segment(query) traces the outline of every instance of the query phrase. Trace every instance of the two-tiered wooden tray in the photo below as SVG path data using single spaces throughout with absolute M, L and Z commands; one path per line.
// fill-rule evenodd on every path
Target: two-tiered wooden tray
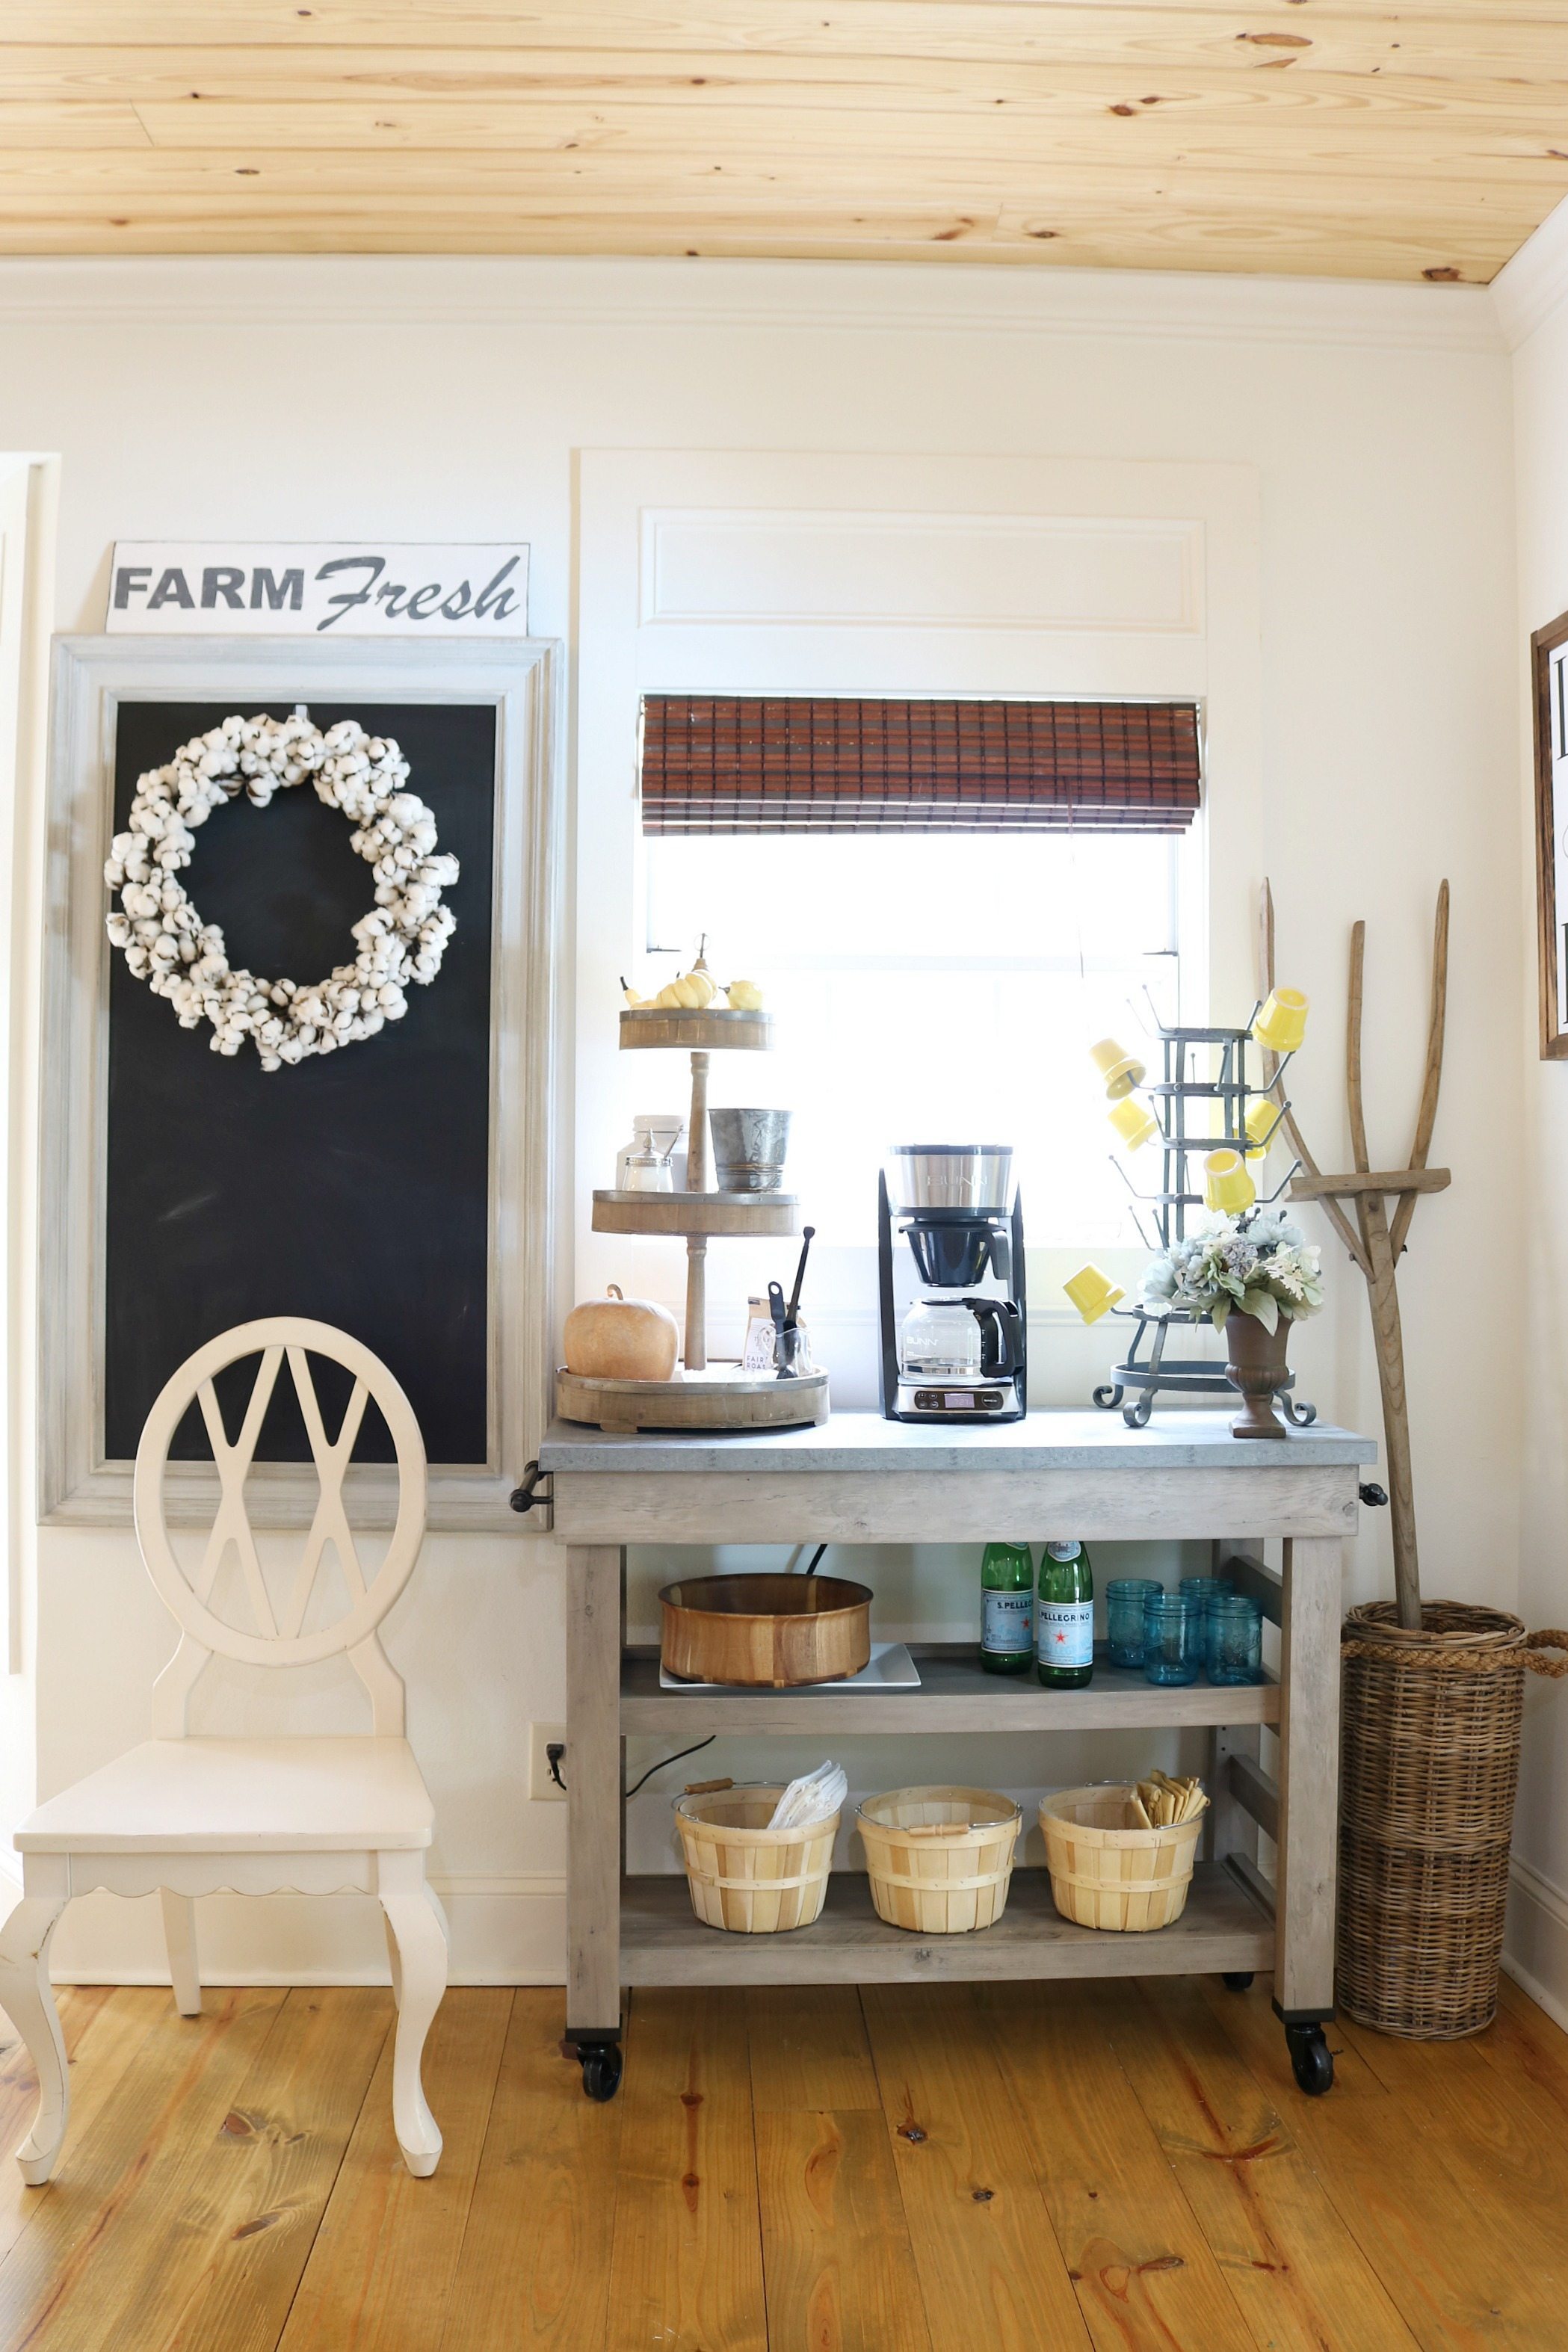
M 817 1370 L 782 1380 L 774 1373 L 754 1374 L 728 1364 L 709 1366 L 706 1339 L 706 1254 L 710 1238 L 786 1238 L 799 1232 L 797 1199 L 787 1192 L 732 1192 L 708 1191 L 708 1073 L 711 1050 L 769 1050 L 773 1023 L 766 1013 L 705 1009 L 673 1011 L 634 1008 L 620 1013 L 621 1049 L 689 1048 L 692 1080 L 688 1144 L 688 1189 L 676 1193 L 596 1190 L 592 1197 L 595 1232 L 685 1238 L 688 1265 L 683 1369 L 669 1381 L 608 1380 L 558 1371 L 555 1401 L 562 1419 L 597 1423 L 605 1430 L 679 1429 L 714 1431 L 818 1424 L 828 1418 L 828 1375 Z

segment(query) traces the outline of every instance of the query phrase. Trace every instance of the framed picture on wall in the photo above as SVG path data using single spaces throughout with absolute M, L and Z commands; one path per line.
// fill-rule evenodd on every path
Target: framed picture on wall
M 1568 1060 L 1568 613 L 1531 635 L 1532 661 L 1541 1058 Z
M 40 1486 L 44 1516 L 63 1523 L 126 1523 L 142 1423 L 164 1382 L 195 1349 L 221 1331 L 264 1316 L 298 1314 L 349 1331 L 386 1362 L 416 1409 L 429 1461 L 429 1524 L 436 1528 L 516 1528 L 507 1499 L 548 1418 L 560 831 L 551 644 L 326 645 L 318 637 L 244 643 L 116 636 L 57 641 L 51 730 L 43 1060 Z M 247 1489 L 256 1525 L 309 1525 L 318 1495 L 310 1446 L 289 1383 L 273 1390 Z M 163 1492 L 172 1517 L 210 1517 L 216 1474 L 195 1417 L 174 1443 Z M 392 1515 L 396 1478 L 388 1439 L 366 1420 L 349 1492 L 365 1525 Z

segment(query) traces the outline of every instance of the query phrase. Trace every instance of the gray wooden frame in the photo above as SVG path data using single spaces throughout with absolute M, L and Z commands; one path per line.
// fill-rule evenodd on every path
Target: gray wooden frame
M 549 1413 L 556 1190 L 563 808 L 558 740 L 559 647 L 552 641 L 368 645 L 309 638 L 257 642 L 65 635 L 54 645 L 48 782 L 41 1109 L 39 1512 L 51 1524 L 129 1525 L 132 1465 L 104 1456 L 103 1367 L 109 948 L 102 867 L 110 837 L 116 716 L 121 701 L 174 698 L 247 704 L 318 699 L 493 704 L 498 716 L 492 994 L 489 1429 L 484 1465 L 431 1465 L 428 1523 L 433 1529 L 520 1531 L 507 1499 L 522 1465 L 535 1452 Z M 318 1492 L 311 1465 L 257 1465 L 247 1490 L 254 1524 L 277 1528 L 309 1525 Z M 171 1523 L 210 1521 L 217 1484 L 209 1465 L 169 1465 L 164 1496 Z M 361 1525 L 393 1523 L 396 1468 L 365 1463 L 350 1471 L 345 1497 Z

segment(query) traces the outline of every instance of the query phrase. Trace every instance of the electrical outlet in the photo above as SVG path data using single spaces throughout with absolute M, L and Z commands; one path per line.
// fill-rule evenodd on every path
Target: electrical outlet
M 562 1724 L 534 1724 L 530 1725 L 529 1773 L 529 1796 L 531 1801 L 564 1801 L 565 1789 L 552 1777 L 550 1750 L 559 1748 L 561 1753 L 556 1761 L 562 1782 L 565 1780 L 565 1728 Z

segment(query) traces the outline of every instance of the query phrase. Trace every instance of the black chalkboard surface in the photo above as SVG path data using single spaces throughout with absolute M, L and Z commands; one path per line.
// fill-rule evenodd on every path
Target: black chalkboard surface
M 435 982 L 410 988 L 407 1015 L 368 1041 L 268 1074 L 251 1046 L 232 1059 L 210 1051 L 211 1029 L 182 1030 L 172 1008 L 111 957 L 107 1160 L 105 1452 L 110 1461 L 132 1457 L 148 1409 L 167 1378 L 198 1345 L 233 1325 L 270 1313 L 305 1315 L 349 1330 L 384 1360 L 411 1399 L 432 1464 L 482 1465 L 488 1456 L 490 1024 L 496 714 L 493 704 L 311 704 L 310 716 L 323 730 L 343 717 L 398 740 L 461 877 L 444 895 L 458 925 Z M 184 883 L 202 917 L 222 924 L 231 961 L 267 977 L 313 981 L 353 955 L 350 927 L 374 902 L 370 870 L 350 846 L 351 823 L 321 803 L 307 781 L 257 810 L 241 795 L 201 826 Z M 115 826 L 123 829 L 138 777 L 238 705 L 121 701 L 115 757 Z M 309 1442 L 285 1371 L 263 1429 L 258 1459 L 310 1460 Z M 219 1392 L 232 1436 L 254 1375 L 254 1363 L 236 1366 L 237 1389 Z M 390 1440 L 373 1408 L 356 1451 L 361 1459 L 391 1459 Z M 313 1365 L 331 1433 L 347 1388 Z M 194 1411 L 172 1451 L 186 1459 L 209 1454 Z M 292 704 L 245 705 L 284 716 Z

